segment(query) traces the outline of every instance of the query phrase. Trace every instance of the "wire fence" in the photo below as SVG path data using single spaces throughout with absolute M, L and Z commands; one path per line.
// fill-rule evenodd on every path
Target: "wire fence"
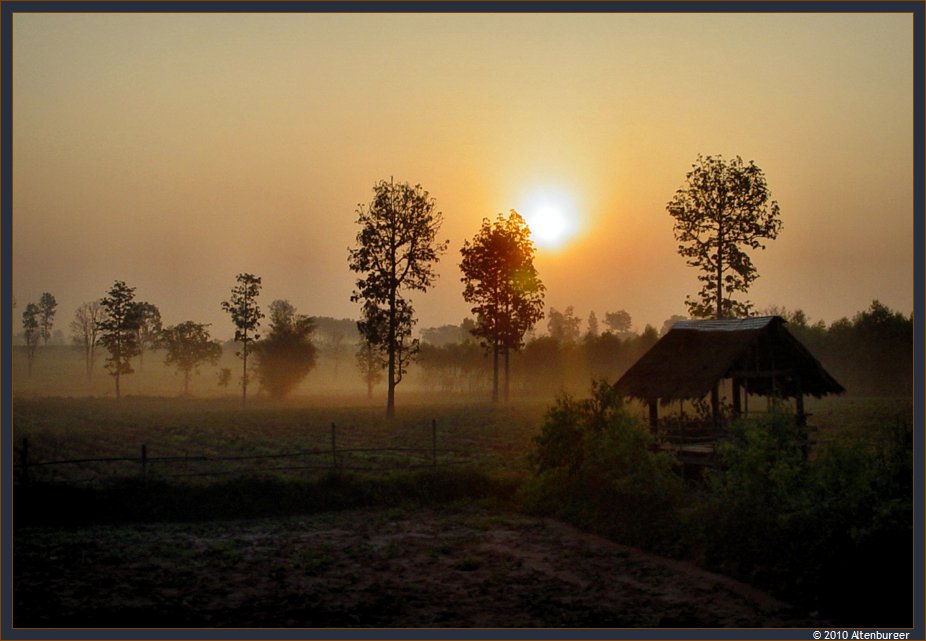
M 24 484 L 41 480 L 65 480 L 71 482 L 92 482 L 110 478 L 122 478 L 134 476 L 168 479 L 304 472 L 342 471 L 372 473 L 429 468 L 469 462 L 469 455 L 457 450 L 437 448 L 437 422 L 432 420 L 430 445 L 420 447 L 338 447 L 336 424 L 331 424 L 330 447 L 297 450 L 273 453 L 219 456 L 211 455 L 152 456 L 146 443 L 139 446 L 137 456 L 92 457 L 41 461 L 33 459 L 28 438 L 22 438 L 14 468 L 14 478 L 17 483 Z M 73 472 L 61 472 L 67 468 L 74 468 Z

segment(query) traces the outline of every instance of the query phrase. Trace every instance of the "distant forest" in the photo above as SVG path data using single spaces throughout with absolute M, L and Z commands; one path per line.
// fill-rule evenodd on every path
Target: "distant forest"
M 522 349 L 511 354 L 512 395 L 519 397 L 551 396 L 563 390 L 585 395 L 593 379 L 616 380 L 682 316 L 669 318 L 659 330 L 647 324 L 641 331 L 632 327 L 631 316 L 624 311 L 605 313 L 599 321 L 594 312 L 583 320 L 569 307 L 561 311 L 551 307 L 536 330 L 527 335 Z M 913 317 L 890 309 L 876 300 L 865 310 L 827 325 L 822 321 L 811 321 L 804 311 L 773 307 L 757 311 L 759 315 L 779 315 L 787 320 L 789 330 L 853 396 L 910 396 L 912 388 Z M 492 383 L 492 359 L 471 333 L 473 321 L 465 318 L 460 324 L 420 329 L 420 351 L 408 374 L 409 390 L 464 395 L 489 395 Z M 36 349 L 34 373 L 27 374 L 24 337 L 17 333 L 15 393 L 110 395 L 111 379 L 99 363 L 89 386 L 85 379 L 81 349 L 60 329 L 52 329 L 48 342 Z M 318 351 L 314 369 L 293 393 L 297 394 L 366 393 L 366 381 L 355 360 L 360 337 L 355 320 L 314 316 L 313 342 Z M 128 380 L 139 387 L 135 393 L 172 395 L 183 391 L 179 381 L 163 364 L 164 352 L 156 347 L 144 355 L 144 362 Z M 237 368 L 235 353 L 239 348 L 233 340 L 222 344 L 222 359 L 214 366 L 203 366 L 191 390 L 194 395 L 234 394 L 235 382 L 220 383 L 222 369 Z M 377 394 L 382 390 L 380 382 L 373 387 Z

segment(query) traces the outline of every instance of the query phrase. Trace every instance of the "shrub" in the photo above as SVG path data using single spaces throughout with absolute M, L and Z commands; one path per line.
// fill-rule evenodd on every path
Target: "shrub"
M 555 516 L 629 544 L 664 549 L 677 545 L 681 531 L 678 514 L 685 492 L 684 484 L 673 468 L 674 460 L 665 454 L 654 451 L 652 435 L 625 408 L 622 400 L 605 381 L 594 383 L 591 398 L 578 401 L 565 393 L 548 412 L 541 434 L 536 438 L 531 460 L 534 475 L 524 486 L 522 496 L 529 511 Z

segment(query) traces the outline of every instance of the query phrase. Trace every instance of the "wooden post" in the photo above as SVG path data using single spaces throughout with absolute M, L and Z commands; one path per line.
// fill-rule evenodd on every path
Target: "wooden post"
M 649 411 L 649 418 L 650 428 L 653 434 L 657 434 L 658 422 L 658 407 L 657 405 L 658 399 L 650 399 L 648 403 Z
M 435 467 L 437 466 L 437 450 L 436 446 L 437 442 L 436 429 L 436 420 L 432 419 L 431 427 L 432 429 L 432 466 Z
M 332 421 L 331 426 L 331 439 L 332 461 L 332 468 L 335 469 L 337 468 L 336 438 L 336 425 Z
M 21 459 L 21 475 L 20 480 L 24 483 L 29 483 L 29 445 L 28 438 L 23 438 L 22 442 Z
M 142 477 L 146 477 L 147 473 L 147 462 L 148 464 L 147 448 L 146 444 L 142 444 L 141 449 L 141 473 Z
M 742 412 L 741 401 L 741 387 L 740 380 L 736 378 L 732 378 L 732 394 L 733 412 L 734 418 L 739 418 Z

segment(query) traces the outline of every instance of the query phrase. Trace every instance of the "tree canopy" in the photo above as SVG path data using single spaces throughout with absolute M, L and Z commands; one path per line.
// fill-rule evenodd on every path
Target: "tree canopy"
M 261 386 L 271 398 L 280 399 L 288 395 L 308 374 L 315 365 L 317 352 L 312 340 L 315 325 L 310 317 L 296 313 L 296 308 L 287 300 L 275 300 L 270 305 L 270 322 L 268 335 L 255 345 L 255 355 L 257 359 L 257 375 Z
M 481 344 L 493 355 L 493 400 L 497 402 L 499 395 L 498 357 L 503 354 L 505 359 L 505 401 L 508 397 L 509 351 L 522 348 L 524 334 L 543 316 L 544 287 L 533 264 L 534 247 L 530 237 L 530 230 L 522 217 L 512 209 L 507 218 L 499 213 L 494 223 L 484 218 L 479 231 L 471 242 L 467 240 L 461 249 L 462 260 L 460 266 L 463 273 L 462 281 L 465 286 L 463 296 L 466 302 L 473 304 L 471 311 L 476 317 L 476 324 L 471 333 L 482 339 Z
M 369 206 L 357 205 L 357 223 L 360 227 L 354 247 L 349 249 L 349 268 L 360 275 L 350 300 L 362 303 L 363 320 L 358 323 L 358 328 L 366 341 L 378 348 L 385 355 L 387 363 L 387 417 L 395 415 L 395 387 L 400 382 L 406 365 L 417 349 L 417 340 L 409 340 L 414 322 L 414 309 L 405 292 L 427 290 L 437 278 L 433 265 L 446 250 L 449 241 L 438 241 L 437 235 L 443 220 L 442 213 L 436 210 L 436 202 L 420 185 L 398 184 L 391 180 L 375 183 L 373 190 L 374 194 Z
M 748 316 L 751 309 L 750 302 L 735 300 L 733 295 L 747 292 L 751 283 L 759 276 L 746 250 L 764 249 L 763 240 L 776 238 L 781 228 L 778 202 L 771 200 L 764 173 L 751 161 L 747 164 L 739 157 L 727 161 L 719 156 L 699 157 L 686 176 L 685 184 L 667 205 L 668 212 L 674 219 L 674 232 L 680 255 L 686 259 L 687 264 L 700 270 L 698 278 L 702 285 L 697 299 L 687 298 L 686 303 L 693 318 L 731 318 Z

